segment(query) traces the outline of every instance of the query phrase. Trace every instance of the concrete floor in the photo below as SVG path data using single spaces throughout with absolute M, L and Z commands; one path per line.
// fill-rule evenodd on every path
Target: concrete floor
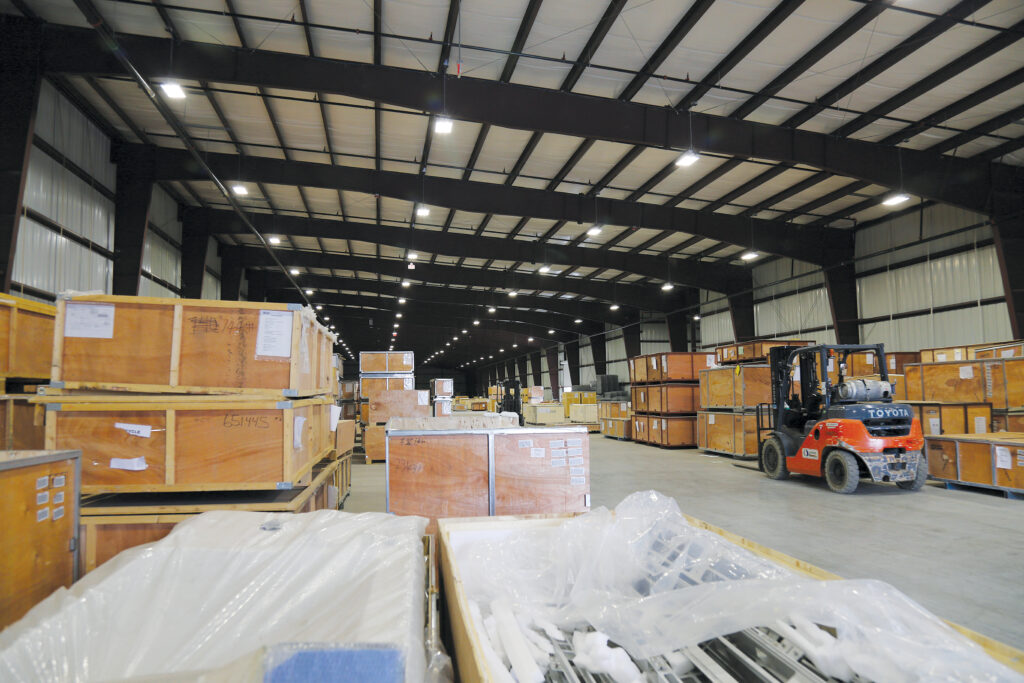
M 612 507 L 633 491 L 655 489 L 676 499 L 684 512 L 847 578 L 876 578 L 892 584 L 936 614 L 1013 646 L 1024 649 L 1024 502 L 1004 499 L 981 491 L 949 491 L 932 483 L 914 494 L 890 485 L 861 484 L 852 496 L 832 494 L 822 480 L 797 476 L 782 482 L 767 479 L 752 463 L 742 463 L 692 450 L 668 450 L 591 435 L 592 505 Z M 353 512 L 384 510 L 384 465 L 353 465 L 353 487 L 343 509 Z

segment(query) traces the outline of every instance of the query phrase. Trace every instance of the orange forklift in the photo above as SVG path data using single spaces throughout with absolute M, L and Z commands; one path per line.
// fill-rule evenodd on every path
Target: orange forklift
M 760 404 L 757 409 L 759 451 L 758 466 L 771 479 L 784 480 L 792 473 L 824 477 L 832 492 L 852 494 L 862 478 L 878 482 L 892 482 L 905 490 L 918 491 L 927 480 L 927 464 L 922 452 L 924 440 L 920 423 L 909 406 L 893 402 L 883 344 L 771 348 L 769 358 L 771 372 L 772 404 Z M 876 354 L 881 379 L 846 379 L 847 359 L 853 354 L 864 352 Z M 837 381 L 833 384 L 830 374 L 835 374 Z

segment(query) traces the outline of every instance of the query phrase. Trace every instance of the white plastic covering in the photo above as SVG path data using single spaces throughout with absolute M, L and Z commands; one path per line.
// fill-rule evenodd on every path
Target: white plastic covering
M 632 494 L 616 507 L 614 514 L 603 508 L 555 526 L 530 527 L 452 537 L 456 562 L 468 598 L 480 609 L 472 608 L 481 640 L 493 646 L 492 671 L 502 657 L 511 662 L 520 681 L 532 662 L 506 646 L 519 638 L 536 644 L 557 629 L 556 639 L 563 640 L 575 632 L 596 629 L 638 659 L 669 655 L 684 647 L 749 628 L 767 626 L 796 642 L 821 672 L 846 681 L 859 674 L 864 680 L 993 681 L 1019 678 L 898 590 L 881 582 L 869 580 L 820 581 L 804 578 L 686 522 L 674 500 L 651 491 Z M 518 637 L 501 618 L 503 610 L 510 609 L 518 622 Z M 533 660 L 543 665 L 547 657 L 534 651 Z M 814 624 L 834 629 L 834 637 Z
M 346 658 L 344 645 L 374 656 L 375 664 L 386 667 L 372 677 L 341 680 L 397 680 L 385 674 L 398 666 L 399 680 L 420 683 L 426 677 L 424 562 L 422 536 L 427 520 L 374 513 L 354 514 L 325 510 L 306 514 L 236 512 L 209 512 L 181 523 L 163 541 L 125 551 L 68 589 L 60 589 L 0 635 L 0 681 L 114 681 L 157 677 L 161 680 L 252 681 L 293 681 L 303 677 L 270 676 L 271 668 L 296 650 L 313 654 L 313 665 L 336 666 L 339 657 L 353 667 L 366 660 Z M 398 649 L 398 657 L 379 659 L 382 651 Z

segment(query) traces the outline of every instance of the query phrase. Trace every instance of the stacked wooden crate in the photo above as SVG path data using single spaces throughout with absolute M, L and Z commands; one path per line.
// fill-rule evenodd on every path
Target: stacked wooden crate
M 454 379 L 450 378 L 437 378 L 431 381 L 431 391 L 433 403 L 432 415 L 435 417 L 442 417 L 451 416 L 453 411 Z
M 630 407 L 630 403 L 626 401 L 602 401 L 597 404 L 598 410 L 598 419 L 600 423 L 600 432 L 607 437 L 623 440 L 632 440 L 632 423 Z
M 420 405 L 420 394 L 415 392 L 414 367 L 414 353 L 410 351 L 362 351 L 359 356 L 361 406 L 360 411 L 363 447 L 367 462 L 376 462 L 385 460 L 384 425 L 393 412 L 408 407 L 415 407 L 415 415 L 430 414 L 429 394 L 424 405 Z M 412 392 L 405 396 L 378 400 L 377 396 L 383 392 L 397 392 Z M 371 410 L 376 400 L 377 410 Z
M 28 403 L 36 392 L 36 385 L 48 383 L 50 377 L 56 310 L 55 306 L 0 293 L 0 450 L 44 449 L 43 419 L 42 410 Z
M 92 511 L 98 499 L 108 506 L 125 494 L 154 494 L 159 500 L 133 502 L 142 517 L 177 514 L 184 498 L 202 492 L 231 492 L 231 505 L 260 506 L 268 491 L 296 491 L 298 497 L 313 483 L 315 471 L 338 468 L 332 424 L 341 411 L 334 410 L 333 336 L 307 308 L 281 304 L 92 295 L 63 298 L 58 302 L 53 351 L 51 384 L 33 401 L 45 405 L 45 442 L 49 449 L 81 449 L 83 514 L 97 518 L 94 523 L 119 525 Z M 148 535 L 136 528 L 119 532 L 117 550 L 149 540 Z M 83 547 L 84 558 L 98 549 Z
M 1024 432 L 1001 432 L 988 434 L 948 434 L 925 437 L 925 448 L 930 476 L 954 486 L 963 485 L 998 490 L 1008 497 L 1024 499 Z
M 701 369 L 714 364 L 714 356 L 708 353 L 694 352 L 667 352 L 643 356 L 632 359 L 631 391 L 633 440 L 663 447 L 692 447 L 697 444 L 698 374 Z

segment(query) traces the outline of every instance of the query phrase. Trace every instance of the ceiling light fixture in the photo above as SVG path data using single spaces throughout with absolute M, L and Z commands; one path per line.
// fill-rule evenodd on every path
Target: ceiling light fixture
M 401 286 L 407 288 L 411 286 L 411 282 L 407 280 L 403 280 L 401 284 Z
M 424 217 L 429 216 L 430 210 L 426 207 L 421 205 L 417 207 L 416 212 L 417 217 Z
M 412 252 L 408 254 L 407 258 L 410 260 L 415 260 L 418 258 L 418 254 L 414 252 Z
M 517 348 L 518 346 L 517 342 L 516 344 L 515 342 L 512 346 L 512 348 Z
M 410 270 L 415 270 L 415 264 L 411 262 L 409 262 L 407 267 L 409 271 Z
M 582 319 L 578 318 L 577 317 L 574 321 L 575 324 L 579 324 L 582 323 Z
M 458 336 L 453 336 L 453 341 L 457 341 L 458 340 Z
M 589 236 L 596 236 L 602 232 L 602 225 L 595 225 L 587 230 L 586 234 Z
M 275 236 L 271 236 L 268 240 L 270 244 L 275 245 L 277 245 L 281 243 L 281 242 L 280 238 Z
M 294 276 L 299 274 L 299 270 L 295 268 L 293 268 L 289 270 L 290 274 Z
M 700 155 L 691 149 L 682 154 L 675 162 L 676 167 L 688 167 L 693 165 L 700 159 Z
M 897 193 L 899 194 L 892 195 L 883 200 L 882 204 L 886 206 L 895 206 L 904 203 L 910 199 L 909 195 L 902 193 Z
M 555 332 L 555 330 L 553 329 L 549 329 L 548 332 L 548 334 L 554 334 Z
M 615 311 L 619 310 L 620 306 L 617 304 L 613 304 L 609 307 L 611 311 Z
M 452 342 L 446 342 L 445 345 L 446 347 L 450 347 L 451 343 Z
M 533 342 L 534 340 L 534 338 L 533 337 L 529 337 L 528 340 L 528 342 Z
M 462 334 L 466 334 L 468 333 L 467 329 L 462 329 Z
M 399 327 L 399 323 L 394 323 L 393 326 L 394 328 L 398 328 Z
M 513 298 L 517 296 L 519 294 L 515 291 L 510 291 L 509 293 L 508 291 L 508 296 Z
M 306 289 L 305 292 L 306 295 L 311 295 L 313 294 L 313 290 L 311 289 Z
M 399 298 L 398 301 L 399 304 L 403 304 L 406 303 L 406 299 L 404 298 Z
M 550 271 L 550 266 L 546 265 L 543 265 L 537 270 L 541 273 L 546 273 Z
M 321 305 L 316 305 L 316 310 L 321 311 L 319 310 L 323 310 L 323 306 Z
M 438 134 L 448 134 L 452 132 L 453 128 L 453 122 L 450 118 L 440 117 L 435 119 L 434 132 Z
M 165 82 L 160 84 L 160 86 L 166 96 L 172 99 L 184 99 L 186 96 L 185 92 L 179 84 L 175 82 Z
M 474 320 L 473 323 L 473 325 L 478 326 L 480 324 L 479 320 Z
M 330 318 L 329 316 L 325 316 L 324 319 L 325 322 L 330 320 Z
M 694 315 L 693 318 L 694 321 L 699 321 L 701 318 L 701 316 L 699 315 Z
M 741 260 L 746 261 L 751 261 L 756 259 L 760 256 L 757 252 L 749 251 L 744 253 L 740 256 Z
M 496 312 L 496 308 L 494 307 L 489 307 L 488 310 L 488 312 L 493 314 L 494 313 Z
M 401 312 L 397 312 L 399 313 L 396 313 L 396 318 L 400 318 L 399 319 L 403 317 L 403 315 Z
M 500 353 L 504 353 L 505 349 L 504 348 L 500 348 L 499 351 Z
M 674 289 L 674 285 L 670 282 L 666 282 L 661 286 L 662 291 L 670 291 Z

